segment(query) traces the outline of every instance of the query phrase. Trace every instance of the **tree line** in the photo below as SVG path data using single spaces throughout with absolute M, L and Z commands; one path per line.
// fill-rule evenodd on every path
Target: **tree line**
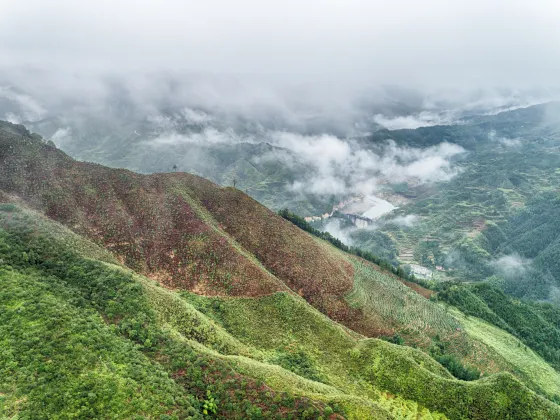
M 289 221 L 303 230 L 313 235 L 330 243 L 343 251 L 356 256 L 373 263 L 401 278 L 407 281 L 414 282 L 428 288 L 429 284 L 415 277 L 410 271 L 405 269 L 402 265 L 395 265 L 388 261 L 369 252 L 356 247 L 347 245 L 337 238 L 333 236 L 328 232 L 319 230 L 315 228 L 302 217 L 295 214 L 287 209 L 281 209 L 278 213 L 280 216 Z

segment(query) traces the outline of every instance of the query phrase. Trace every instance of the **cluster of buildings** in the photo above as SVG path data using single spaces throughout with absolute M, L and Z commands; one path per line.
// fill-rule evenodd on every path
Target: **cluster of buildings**
M 308 222 L 312 222 L 319 221 L 326 219 L 330 217 L 332 213 L 331 214 L 327 213 L 324 214 L 320 216 L 312 216 L 304 217 L 304 220 Z

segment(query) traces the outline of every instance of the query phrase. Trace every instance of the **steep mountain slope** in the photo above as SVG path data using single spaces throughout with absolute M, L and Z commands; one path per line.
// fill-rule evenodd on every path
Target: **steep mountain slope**
M 12 133 L 12 137 L 2 137 L 0 157 L 5 163 L 0 169 L 0 188 L 7 194 L 14 194 L 55 220 L 59 221 L 114 252 L 124 264 L 157 280 L 169 287 L 209 294 L 259 296 L 282 290 L 292 290 L 299 293 L 322 311 L 335 319 L 357 322 L 364 316 L 359 310 L 352 309 L 344 298 L 353 288 L 354 267 L 348 257 L 315 240 L 238 190 L 221 188 L 201 178 L 187 174 L 158 174 L 143 176 L 123 170 L 110 170 L 101 166 L 74 161 L 58 150 L 23 134 L 21 138 Z
M 199 177 L 183 174 L 159 174 L 146 176 L 75 161 L 19 126 L 4 124 L 0 128 L 0 200 L 6 203 L 0 208 L 2 241 L 2 282 L 10 292 L 2 295 L 4 311 L 2 338 L 8 350 L 0 356 L 0 368 L 5 370 L 0 408 L 9 416 L 29 417 L 35 407 L 42 407 L 43 418 L 67 405 L 57 399 L 56 378 L 68 374 L 68 386 L 79 386 L 79 378 L 91 371 L 100 375 L 66 395 L 80 395 L 89 401 L 69 405 L 101 417 L 114 411 L 124 417 L 133 412 L 152 418 L 160 414 L 195 417 L 215 401 L 219 415 L 229 417 L 318 417 L 379 418 L 404 417 L 439 418 L 560 418 L 559 407 L 530 390 L 525 385 L 547 396 L 557 393 L 554 388 L 544 390 L 498 350 L 466 331 L 461 319 L 404 285 L 399 279 L 304 232 L 233 188 L 223 189 Z M 459 381 L 423 351 L 368 337 L 398 333 L 409 343 L 428 349 L 435 341 L 456 357 L 485 371 L 485 378 L 472 382 Z M 135 385 L 143 389 L 153 375 L 169 379 L 140 393 L 130 408 L 109 399 L 115 388 L 123 402 Z M 90 339 L 111 343 L 107 350 L 81 338 L 89 322 L 100 333 Z M 38 369 L 46 387 L 33 391 L 28 372 Z M 53 326 L 42 318 L 60 318 L 60 336 L 53 336 Z M 63 349 L 68 368 L 48 356 Z M 91 360 L 86 371 L 75 370 L 73 360 Z M 66 225 L 72 232 L 24 207 L 30 207 Z M 11 340 L 10 331 L 19 325 L 23 339 Z M 121 348 L 130 349 L 131 359 L 123 359 Z M 164 396 L 165 405 L 155 406 L 156 396 Z M 102 353 L 108 362 L 99 366 L 95 362 Z M 52 407 L 42 403 L 53 394 Z M 533 362 L 547 366 L 536 354 Z M 29 301 L 38 309 L 24 310 Z M 106 248 L 105 252 L 84 237 Z
M 222 189 L 204 179 L 188 174 L 158 174 L 144 176 L 121 170 L 110 170 L 100 166 L 74 161 L 61 152 L 23 133 L 21 139 L 15 134 L 3 138 L 1 156 L 6 163 L 0 168 L 0 188 L 7 194 L 15 194 L 48 216 L 63 223 L 114 252 L 123 263 L 169 287 L 207 294 L 260 296 L 283 290 L 291 290 L 300 294 L 323 313 L 369 336 L 375 336 L 382 332 L 392 335 L 394 326 L 409 330 L 408 319 L 399 319 L 390 311 L 380 314 L 369 305 L 351 305 L 346 298 L 354 288 L 355 263 L 346 255 L 303 232 L 239 191 L 228 188 Z M 449 320 L 442 323 L 448 329 L 437 331 L 449 337 L 458 325 L 435 304 L 421 300 L 437 318 Z M 412 330 L 409 335 L 420 334 L 420 341 L 429 346 L 432 331 Z M 466 336 L 456 333 L 461 346 L 465 347 Z M 399 284 L 397 278 L 388 280 L 393 284 Z M 406 290 L 417 301 L 415 293 Z
M 0 414 L 19 418 L 51 418 L 55 416 L 85 418 L 121 417 L 174 418 L 202 418 L 205 410 L 229 417 L 259 416 L 263 407 L 275 406 L 287 416 L 301 417 L 305 410 L 310 417 L 317 417 L 324 409 L 324 404 L 296 397 L 291 393 L 278 393 L 253 379 L 235 371 L 210 350 L 247 353 L 243 346 L 186 303 L 175 305 L 174 322 L 168 324 L 163 313 L 165 309 L 154 304 L 172 300 L 165 290 L 117 266 L 88 256 L 113 260 L 92 244 L 32 212 L 9 205 L 2 206 L 1 231 L 2 265 L 0 269 L 2 310 L 0 332 L 3 345 L 0 361 L 2 402 Z M 219 408 L 210 404 L 213 399 L 220 402 Z
M 50 217 L 71 227 L 78 232 L 102 244 L 117 254 L 126 265 L 159 278 L 162 283 L 172 287 L 197 288 L 209 293 L 243 294 L 265 294 L 284 288 L 249 255 L 237 249 L 237 244 L 228 239 L 211 220 L 205 220 L 198 203 L 193 200 L 180 176 L 159 175 L 152 177 L 141 176 L 125 170 L 108 171 L 103 167 L 74 161 L 53 147 L 25 138 L 15 142 L 3 137 L 0 152 L 4 163 L 0 169 L 2 176 L 0 186 L 7 194 L 16 194 Z
M 401 418 L 405 417 L 442 418 L 417 403 L 445 413 L 450 418 L 502 418 L 520 415 L 526 418 L 560 418 L 560 411 L 550 403 L 532 393 L 510 376 L 494 376 L 472 383 L 453 380 L 444 369 L 420 351 L 375 340 L 364 340 L 340 327 L 291 294 L 281 293 L 257 299 L 213 298 L 180 296 L 111 263 L 113 257 L 80 237 L 32 212 L 10 204 L 0 207 L 2 263 L 0 270 L 2 313 L 0 329 L 3 345 L 0 413 L 21 418 L 48 418 L 55 414 L 81 417 L 130 416 L 137 413 L 150 419 L 161 415 L 199 418 L 213 397 L 218 415 L 228 417 L 317 418 L 323 413 L 337 412 L 349 418 Z M 225 330 L 191 305 L 189 301 L 224 326 Z M 394 395 L 412 395 L 415 403 Z M 66 384 L 63 392 L 59 387 L 61 379 Z
M 466 314 L 481 318 L 498 327 L 515 335 L 527 346 L 531 347 L 556 369 L 560 368 L 560 309 L 556 305 L 526 301 L 520 301 L 509 296 L 496 287 L 486 283 L 477 283 L 472 285 L 442 284 L 439 288 L 438 298 L 454 305 Z

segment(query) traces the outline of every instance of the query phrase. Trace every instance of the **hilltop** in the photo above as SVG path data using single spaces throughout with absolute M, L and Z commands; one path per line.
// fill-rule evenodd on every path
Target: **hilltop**
M 0 414 L 8 418 L 93 417 L 199 418 L 211 416 L 243 418 L 560 418 L 560 407 L 551 401 L 560 398 L 560 375 L 530 348 L 523 347 L 515 331 L 487 316 L 468 314 L 436 301 L 420 286 L 409 287 L 402 279 L 372 263 L 346 253 L 296 227 L 237 189 L 220 187 L 200 177 L 182 173 L 144 175 L 75 160 L 21 126 L 0 123 L 0 278 L 2 282 L 0 340 L 5 344 L 0 355 Z M 480 370 L 482 378 L 470 381 L 458 380 L 460 368 Z

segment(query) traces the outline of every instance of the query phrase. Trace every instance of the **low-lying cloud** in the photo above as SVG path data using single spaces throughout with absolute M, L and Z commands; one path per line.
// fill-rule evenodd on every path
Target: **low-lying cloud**
M 442 143 L 424 149 L 400 146 L 390 141 L 371 149 L 360 147 L 350 139 L 342 139 L 331 135 L 311 136 L 283 132 L 270 134 L 269 142 L 291 152 L 287 155 L 276 151 L 268 158 L 282 161 L 289 166 L 295 160 L 311 168 L 309 177 L 293 182 L 292 188 L 299 191 L 304 190 L 318 195 L 352 193 L 371 195 L 377 190 L 380 182 L 388 183 L 411 182 L 415 184 L 448 181 L 460 171 L 451 160 L 456 156 L 465 152 L 462 147 L 448 143 Z
M 232 130 L 224 132 L 211 128 L 205 128 L 203 131 L 186 134 L 180 134 L 175 132 L 165 133 L 145 142 L 147 145 L 155 147 L 163 147 L 187 145 L 193 145 L 209 147 L 220 144 L 232 144 L 244 141 L 252 141 L 252 138 L 245 138 L 238 135 Z
M 10 107 L 13 110 L 5 112 L 3 119 L 7 120 L 13 123 L 20 123 L 24 121 L 34 121 L 39 120 L 45 116 L 47 112 L 45 108 L 36 100 L 30 95 L 18 92 L 10 86 L 0 86 L 0 101 L 2 100 L 11 102 Z
M 489 140 L 497 143 L 502 146 L 506 148 L 514 148 L 518 147 L 522 145 L 522 143 L 521 139 L 517 138 L 509 138 L 497 135 L 496 131 L 493 130 L 489 132 L 488 136 Z
M 520 139 L 516 138 L 514 139 L 504 138 L 502 137 L 497 140 L 501 145 L 506 147 L 507 148 L 517 147 L 521 146 L 522 143 Z
M 342 225 L 342 220 L 337 218 L 331 218 L 322 226 L 321 230 L 325 231 L 329 233 L 336 238 L 342 241 L 345 245 L 351 246 L 355 243 L 350 235 L 358 229 L 353 227 L 352 228 L 344 227 Z
M 322 196 L 361 194 L 365 196 L 372 195 L 378 188 L 380 183 L 389 183 L 409 182 L 416 184 L 431 183 L 449 180 L 460 171 L 453 161 L 454 157 L 465 152 L 460 146 L 448 143 L 443 143 L 423 149 L 406 146 L 400 146 L 390 141 L 368 149 L 349 138 L 340 138 L 333 135 L 306 135 L 292 132 L 264 130 L 259 133 L 248 133 L 238 134 L 234 129 L 222 130 L 211 127 L 206 127 L 201 130 L 182 134 L 175 132 L 165 132 L 143 143 L 152 147 L 177 147 L 189 145 L 205 148 L 221 145 L 243 143 L 267 143 L 276 147 L 265 155 L 259 155 L 252 158 L 253 163 L 258 164 L 268 161 L 280 162 L 296 177 L 289 187 L 294 192 L 309 193 Z
M 389 219 L 384 222 L 387 224 L 391 224 L 404 227 L 411 227 L 417 224 L 420 219 L 420 217 L 416 215 L 410 214 L 409 215 L 405 215 L 399 216 Z
M 531 260 L 526 259 L 517 254 L 512 254 L 503 256 L 492 262 L 491 265 L 496 271 L 499 274 L 504 278 L 509 280 L 522 278 L 527 272 L 530 268 L 531 264 Z
M 395 182 L 401 182 L 406 181 L 412 178 L 422 183 L 431 182 L 447 181 L 453 177 L 458 173 L 459 169 L 453 166 L 451 159 L 455 156 L 466 152 L 461 146 L 445 142 L 426 148 L 401 147 L 390 141 L 384 152 L 381 167 L 383 175 Z
M 304 89 L 284 83 L 271 84 L 258 80 L 254 83 L 245 78 L 169 73 L 135 73 L 126 78 L 110 75 L 87 74 L 64 79 L 47 72 L 32 78 L 30 74 L 6 75 L 17 79 L 23 93 L 18 96 L 9 90 L 11 101 L 28 110 L 27 120 L 44 117 L 50 129 L 41 133 L 69 152 L 80 156 L 86 144 L 103 137 L 137 139 L 134 153 L 139 163 L 134 170 L 160 170 L 151 156 L 157 148 L 168 156 L 174 152 L 182 163 L 181 170 L 188 170 L 193 155 L 197 156 L 196 169 L 203 172 L 205 155 L 187 146 L 195 146 L 200 149 L 240 143 L 267 143 L 277 147 L 266 156 L 256 154 L 255 162 L 268 159 L 279 161 L 288 169 L 296 168 L 288 186 L 294 192 L 308 193 L 324 196 L 373 195 L 382 183 L 408 182 L 414 185 L 446 181 L 461 172 L 454 159 L 465 152 L 460 146 L 444 142 L 427 148 L 398 145 L 392 141 L 370 144 L 355 140 L 376 129 L 372 124 L 372 118 L 378 122 L 399 121 L 409 127 L 443 123 L 447 117 L 439 111 L 449 106 L 459 106 L 460 100 L 414 91 L 380 87 L 355 91 L 342 84 L 336 89 L 325 89 L 325 85 L 306 84 Z M 149 169 L 140 167 L 142 152 L 152 164 Z M 399 115 L 402 109 L 410 110 Z M 420 118 L 417 125 L 413 118 Z
M 373 121 L 381 126 L 390 130 L 407 129 L 414 129 L 422 127 L 441 125 L 449 125 L 456 122 L 456 118 L 452 118 L 452 116 L 443 114 L 443 115 L 427 111 L 425 111 L 415 115 L 411 115 L 392 117 L 388 117 L 382 114 L 377 114 L 373 116 Z
M 72 140 L 72 129 L 69 127 L 63 127 L 65 128 L 61 128 L 57 129 L 50 139 L 51 140 L 59 147 L 64 147 L 65 143 L 73 141 Z

